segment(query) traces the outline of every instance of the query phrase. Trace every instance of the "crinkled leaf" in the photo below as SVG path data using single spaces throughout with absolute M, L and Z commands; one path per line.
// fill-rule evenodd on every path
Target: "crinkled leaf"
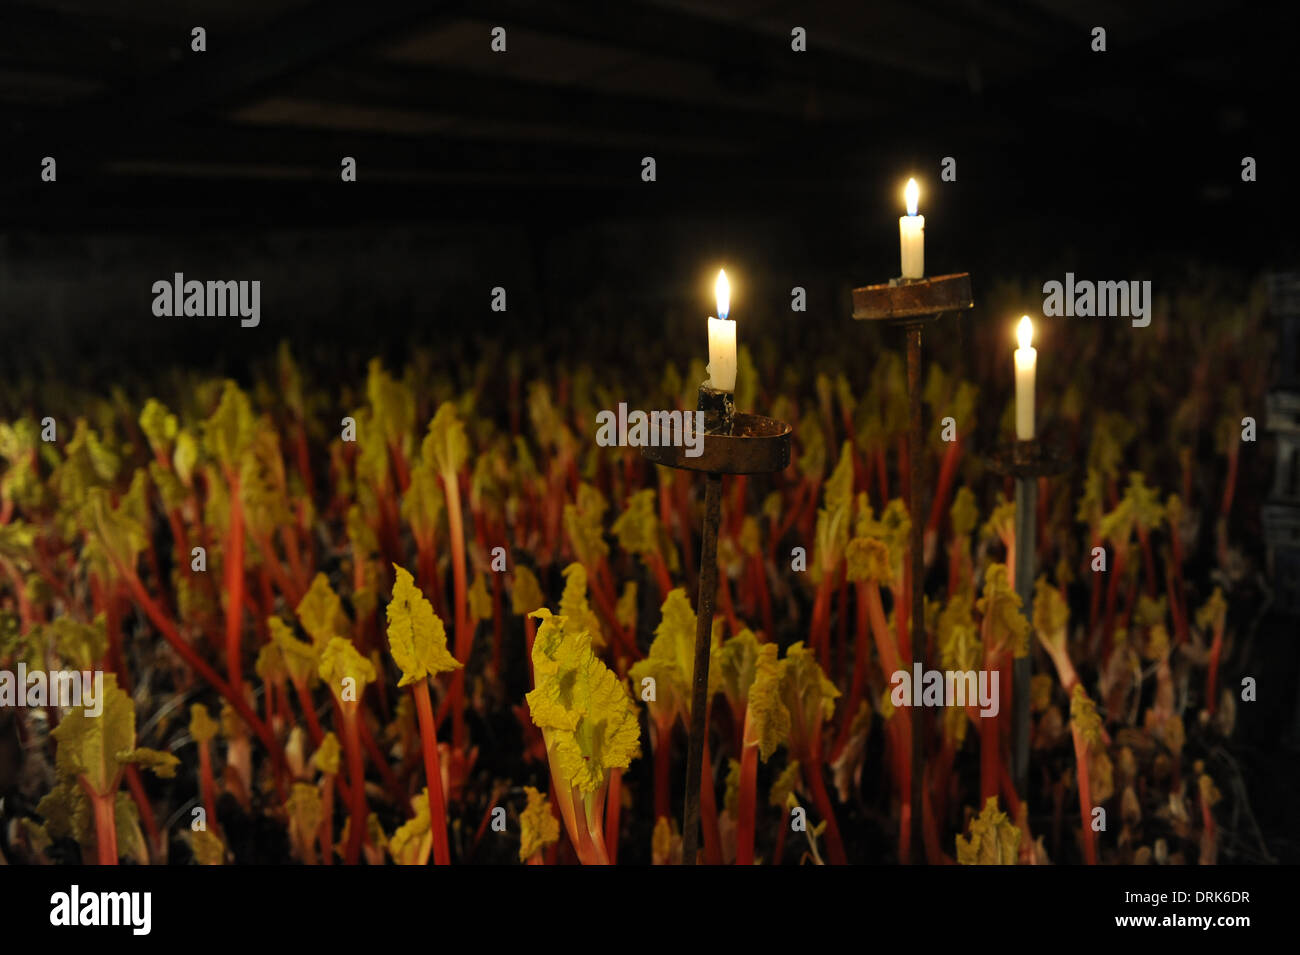
M 527 799 L 527 805 L 520 814 L 521 838 L 519 857 L 521 861 L 525 861 L 548 846 L 558 841 L 560 832 L 559 821 L 554 814 L 546 795 L 533 787 L 525 785 L 524 789 Z
M 221 399 L 216 409 L 204 424 L 204 449 L 228 473 L 238 475 L 242 458 L 253 442 L 255 435 L 255 421 L 248 397 L 235 382 L 227 380 L 225 384 Z
M 389 645 L 394 659 L 403 674 L 398 686 L 405 686 L 441 672 L 453 671 L 463 665 L 453 657 L 447 646 L 445 626 L 415 583 L 411 574 L 399 565 L 394 565 L 396 576 L 392 599 L 386 610 Z
M 146 402 L 139 417 L 139 424 L 152 450 L 158 455 L 168 456 L 178 432 L 178 422 L 176 416 L 170 412 L 164 404 L 150 397 Z
M 312 683 L 317 675 L 320 652 L 317 645 L 296 639 L 289 625 L 277 617 L 270 617 L 268 623 L 271 639 L 280 650 L 290 678 L 294 683 Z
M 212 829 L 203 829 L 197 831 L 187 830 L 184 834 L 196 864 L 208 866 L 225 865 L 225 847 L 220 838 Z
M 296 609 L 297 616 L 304 629 L 318 648 L 334 637 L 346 634 L 349 629 L 349 624 L 340 599 L 330 586 L 328 579 L 324 573 L 317 573 L 308 590 L 301 599 Z
M 991 637 L 995 644 L 1004 644 L 1010 647 L 1015 658 L 1024 657 L 1028 652 L 1028 636 L 1029 622 L 1021 611 L 1022 601 L 1009 584 L 1007 564 L 994 564 L 986 570 L 983 595 L 977 603 L 977 607 L 990 631 Z
M 1021 833 L 1005 813 L 999 810 L 997 797 L 990 796 L 980 814 L 971 820 L 968 836 L 958 835 L 956 840 L 957 862 L 962 865 L 1013 865 L 1017 863 Z
M 426 863 L 432 846 L 431 817 L 429 803 L 428 788 L 424 787 L 419 795 L 412 798 L 411 804 L 415 811 L 415 815 L 395 831 L 389 842 L 389 851 L 397 865 L 418 865 Z
M 1223 630 L 1226 621 L 1227 607 L 1221 588 L 1216 587 L 1207 601 L 1196 613 L 1196 623 L 1202 630 L 1217 633 Z
M 603 496 L 597 489 L 585 482 L 579 485 L 576 503 L 565 504 L 563 512 L 564 526 L 578 560 L 586 566 L 593 567 L 608 554 L 608 545 L 604 538 L 603 518 L 608 506 Z
M 815 654 L 801 642 L 796 642 L 787 649 L 786 656 L 780 663 L 780 687 L 782 700 L 792 719 L 792 738 L 797 739 L 800 749 L 805 748 L 821 722 L 834 716 L 834 700 L 840 696 L 839 691 L 827 677 L 815 659 Z
M 331 731 L 325 733 L 320 744 L 312 757 L 312 765 L 321 773 L 337 775 L 340 769 L 341 749 L 339 738 Z
M 216 737 L 220 729 L 219 725 L 210 715 L 206 707 L 200 703 L 196 703 L 191 706 L 191 717 L 189 725 L 189 731 L 194 740 L 200 744 L 211 740 Z
M 478 573 L 475 577 L 473 582 L 467 590 L 467 604 L 470 626 L 474 628 L 479 622 L 491 619 L 493 615 L 492 599 L 487 589 L 485 575 Z
M 758 745 L 761 759 L 767 761 L 777 748 L 789 740 L 791 729 L 791 718 L 782 693 L 782 668 L 777 660 L 777 648 L 775 644 L 767 643 L 759 646 L 754 668 L 754 678 L 748 693 L 748 719 L 749 733 L 744 742 Z
M 176 756 L 170 753 L 150 748 L 136 748 L 125 754 L 119 754 L 119 762 L 134 764 L 149 771 L 160 778 L 173 778 L 180 761 Z
M 444 402 L 438 409 L 429 426 L 422 448 L 422 453 L 426 459 L 434 461 L 440 473 L 445 476 L 458 472 L 468 458 L 468 442 L 463 424 L 457 416 L 455 405 L 451 402 Z
M 535 614 L 542 622 L 534 642 L 533 659 L 536 687 L 526 697 L 533 720 L 543 731 L 554 774 L 588 795 L 603 785 L 609 769 L 626 767 L 639 751 L 639 719 L 624 683 L 592 653 L 590 635 L 584 630 L 571 630 L 565 617 L 554 617 L 544 608 Z
M 978 509 L 975 496 L 969 487 L 963 485 L 956 493 L 950 511 L 950 519 L 953 535 L 960 539 L 968 538 L 973 532 L 978 522 Z
M 527 616 L 545 604 L 545 599 L 535 574 L 527 566 L 519 565 L 515 569 L 511 595 L 512 599 L 512 610 L 515 614 Z
M 658 552 L 660 527 L 656 509 L 656 491 L 648 488 L 633 492 L 628 498 L 625 510 L 614 522 L 612 530 L 624 550 L 643 557 Z
M 59 617 L 50 626 L 59 658 L 70 668 L 76 670 L 92 670 L 105 657 L 108 647 L 104 614 L 100 613 L 91 624 L 85 624 L 68 617 Z
M 566 567 L 563 572 L 565 584 L 560 603 L 560 615 L 569 619 L 572 626 L 586 631 L 590 634 L 593 646 L 599 649 L 605 645 L 605 640 L 599 619 L 590 606 L 587 598 L 588 582 L 586 570 L 582 564 L 575 562 Z
M 342 694 L 344 681 L 350 679 L 355 682 L 355 700 L 359 701 L 366 685 L 376 679 L 375 666 L 358 652 L 350 640 L 340 637 L 332 637 L 321 652 L 318 671 L 321 678 L 338 698 Z
M 56 769 L 61 779 L 72 780 L 81 776 L 96 793 L 107 794 L 115 790 L 123 767 L 135 747 L 135 710 L 129 695 L 118 687 L 115 673 L 104 674 L 101 715 L 91 717 L 84 708 L 71 710 L 52 733 L 57 741 Z

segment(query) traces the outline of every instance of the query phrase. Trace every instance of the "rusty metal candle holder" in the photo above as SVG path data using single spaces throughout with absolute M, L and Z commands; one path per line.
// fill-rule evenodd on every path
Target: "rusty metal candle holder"
M 706 489 L 697 609 L 697 626 L 682 833 L 684 866 L 695 864 L 699 840 L 699 808 L 708 701 L 707 694 L 710 647 L 717 586 L 717 534 L 720 524 L 721 483 L 723 474 L 756 474 L 783 471 L 789 464 L 792 426 L 784 422 L 758 415 L 735 412 L 733 394 L 700 385 L 697 409 L 704 413 L 704 434 L 697 457 L 688 456 L 683 442 L 641 448 L 643 457 L 656 464 L 705 473 Z
M 1022 602 L 1022 611 L 1031 622 L 1037 540 L 1036 522 L 1038 478 L 1063 473 L 1068 467 L 1067 459 L 1059 449 L 1036 438 L 998 445 L 986 457 L 986 462 L 994 473 L 1015 477 L 1015 515 L 1014 522 L 1016 591 Z M 1011 770 L 1013 784 L 1022 801 L 1027 796 L 1030 710 L 1030 682 L 1032 674 L 1032 653 L 1013 661 L 1013 692 Z
M 923 609 L 924 573 L 923 538 L 926 509 L 923 505 L 925 493 L 921 403 L 922 328 L 946 312 L 970 309 L 973 305 L 969 272 L 919 279 L 893 279 L 888 283 L 853 289 L 853 318 L 857 320 L 881 321 L 904 328 L 906 339 L 907 372 L 910 421 L 908 440 L 910 468 L 909 495 L 909 514 L 911 522 L 911 542 L 908 560 L 912 569 L 912 664 L 923 672 L 926 640 Z M 922 798 L 923 763 L 922 735 L 919 720 L 913 728 L 910 791 L 911 815 L 911 852 L 917 861 L 923 858 Z

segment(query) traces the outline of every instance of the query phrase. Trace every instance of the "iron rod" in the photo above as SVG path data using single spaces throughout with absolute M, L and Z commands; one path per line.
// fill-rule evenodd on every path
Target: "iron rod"
M 1023 613 L 1032 621 L 1032 602 L 1035 572 L 1037 490 L 1037 477 L 1032 474 L 1018 474 L 1015 480 L 1015 572 L 1016 590 L 1021 599 Z M 1032 672 L 1032 655 L 1028 654 L 1013 661 L 1013 703 L 1012 770 L 1015 789 L 1023 801 L 1027 797 L 1030 711 L 1030 683 Z
M 699 841 L 699 805 L 701 790 L 703 754 L 708 714 L 708 677 L 713 620 L 717 586 L 717 534 L 720 523 L 721 474 L 709 473 L 706 477 L 706 488 L 697 608 L 697 626 L 693 677 L 691 722 L 688 744 L 682 836 L 682 865 L 695 865 Z
M 911 569 L 911 637 L 913 672 L 924 674 L 924 664 L 926 635 L 923 612 L 924 573 L 923 538 L 925 511 L 922 498 L 924 451 L 922 428 L 921 374 L 922 329 L 920 323 L 906 326 L 908 395 L 910 416 L 909 447 L 909 514 L 911 522 L 911 543 L 908 558 Z M 923 777 L 923 710 L 913 707 L 911 778 L 910 783 L 911 822 L 911 853 L 913 861 L 923 861 L 922 795 Z

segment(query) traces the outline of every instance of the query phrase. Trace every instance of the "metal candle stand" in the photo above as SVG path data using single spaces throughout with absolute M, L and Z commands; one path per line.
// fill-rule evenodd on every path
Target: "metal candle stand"
M 969 272 L 919 279 L 895 279 L 883 284 L 853 289 L 853 318 L 858 320 L 883 321 L 903 328 L 906 338 L 908 393 L 910 420 L 908 439 L 910 470 L 909 493 L 909 514 L 911 526 L 910 564 L 912 568 L 912 662 L 923 674 L 926 638 L 923 610 L 924 574 L 923 537 L 925 519 L 921 398 L 921 356 L 923 327 L 947 312 L 969 309 L 973 306 Z M 922 796 L 923 765 L 922 734 L 918 721 L 913 728 L 910 791 L 911 813 L 911 852 L 916 861 L 923 859 Z
M 1036 566 L 1037 531 L 1036 524 L 1038 478 L 1056 475 L 1068 470 L 1067 460 L 1060 450 L 1036 438 L 997 445 L 985 460 L 994 473 L 1015 477 L 1015 512 L 1014 523 L 1016 591 L 1021 600 L 1024 615 L 1032 621 L 1032 603 Z M 1030 684 L 1032 672 L 1032 654 L 1013 660 L 1013 709 L 1011 765 L 1012 778 L 1016 791 L 1023 801 L 1027 797 L 1030 709 Z
M 648 446 L 641 448 L 644 458 L 659 465 L 706 473 L 706 489 L 697 609 L 697 624 L 682 834 L 684 866 L 695 864 L 699 839 L 699 808 L 705 735 L 707 731 L 708 677 L 711 638 L 717 586 L 717 535 L 720 524 L 722 474 L 758 474 L 782 471 L 789 465 L 792 426 L 784 422 L 753 414 L 735 413 L 733 394 L 700 385 L 697 408 L 704 413 L 704 436 L 696 458 L 686 455 L 683 441 L 666 446 Z

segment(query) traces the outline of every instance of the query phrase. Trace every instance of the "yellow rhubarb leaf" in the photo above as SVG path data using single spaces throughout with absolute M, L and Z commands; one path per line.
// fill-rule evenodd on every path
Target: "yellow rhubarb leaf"
M 1144 475 L 1140 472 L 1132 472 L 1129 476 L 1129 484 L 1125 492 L 1125 498 L 1129 501 L 1135 522 L 1144 532 L 1159 527 L 1164 519 L 1164 509 L 1160 501 L 1159 491 L 1145 486 Z
M 525 861 L 548 846 L 558 841 L 560 833 L 559 821 L 554 814 L 546 795 L 533 787 L 525 785 L 524 789 L 527 799 L 527 804 L 520 814 L 521 838 L 519 857 L 521 861 Z
M 416 585 L 411 574 L 399 565 L 394 565 L 396 573 L 392 600 L 387 607 L 387 631 L 391 654 L 403 674 L 398 686 L 405 686 L 439 673 L 458 669 L 463 665 L 454 658 L 447 646 L 445 627 L 427 599 Z
M 296 639 L 289 625 L 278 617 L 272 617 L 267 620 L 272 642 L 280 649 L 283 661 L 291 680 L 295 683 L 305 683 L 309 685 L 315 680 L 319 664 L 319 650 L 316 645 Z
M 734 820 L 738 815 L 739 792 L 741 772 L 741 762 L 731 757 L 728 761 L 728 770 L 725 781 L 724 802 L 724 808 L 727 814 Z
M 220 838 L 212 829 L 204 829 L 196 831 L 187 830 L 184 834 L 196 864 L 208 866 L 224 865 L 225 859 L 225 847 Z
M 204 424 L 204 445 L 206 452 L 229 474 L 239 474 L 243 456 L 249 449 L 255 437 L 256 424 L 248 397 L 234 381 L 227 380 L 220 401 L 216 409 Z
M 638 616 L 638 590 L 636 581 L 626 581 L 623 591 L 616 601 L 615 613 L 618 624 L 630 632 L 635 632 Z
M 395 863 L 399 865 L 422 865 L 426 863 L 432 847 L 432 833 L 428 791 L 426 786 L 420 794 L 412 798 L 411 803 L 416 815 L 398 828 L 389 841 L 389 851 Z
M 1039 640 L 1047 651 L 1055 656 L 1065 653 L 1068 621 L 1068 607 L 1059 590 L 1048 583 L 1045 576 L 1040 576 L 1036 582 L 1033 604 L 1034 628 Z
M 519 565 L 515 568 L 511 594 L 512 600 L 512 610 L 515 614 L 526 616 L 544 605 L 545 599 L 535 574 L 527 566 Z
M 254 668 L 257 675 L 264 684 L 275 684 L 289 676 L 282 649 L 273 642 L 268 642 L 262 646 L 258 653 Z
M 119 760 L 125 764 L 133 764 L 149 771 L 160 778 L 173 778 L 180 761 L 176 756 L 170 753 L 154 749 L 138 747 L 126 753 L 118 754 Z
M 625 510 L 614 522 L 612 530 L 624 550 L 642 557 L 658 552 L 659 546 L 660 527 L 656 509 L 656 492 L 652 489 L 644 489 L 635 492 L 628 497 Z
M 312 765 L 319 771 L 325 774 L 337 775 L 340 769 L 341 746 L 336 734 L 331 731 L 325 733 L 320 744 L 312 757 Z
M 178 432 L 178 422 L 176 416 L 170 413 L 165 405 L 153 398 L 148 398 L 138 419 L 140 427 L 155 454 L 168 457 Z
M 786 656 L 780 663 L 780 688 L 782 700 L 792 720 L 792 735 L 799 736 L 800 746 L 806 746 L 812 734 L 821 722 L 834 716 L 834 700 L 840 696 L 839 691 L 827 677 L 815 659 L 815 654 L 801 642 L 796 642 L 787 649 Z
M 56 757 L 56 771 L 61 779 L 72 781 L 80 779 L 98 794 L 105 795 L 116 790 L 123 769 L 135 747 L 135 711 L 130 696 L 118 687 L 115 673 L 104 674 L 100 715 L 92 715 L 84 708 L 73 708 L 52 732 L 57 742 Z
M 372 419 L 387 445 L 405 449 L 415 426 L 415 398 L 410 389 L 402 382 L 390 376 L 383 368 L 382 363 L 377 357 L 369 362 L 366 389 L 372 412 Z
M 101 488 L 94 488 L 88 492 L 85 505 L 81 513 L 81 524 L 90 534 L 85 550 L 87 559 L 97 562 L 115 579 L 120 573 L 134 573 L 139 554 L 147 545 L 147 537 L 141 524 L 129 516 L 124 509 L 112 507 L 108 491 Z
M 59 617 L 50 626 L 59 658 L 73 670 L 93 670 L 104 657 L 108 648 L 105 618 L 101 612 L 91 624 L 85 624 L 68 617 Z
M 556 779 L 569 782 L 584 794 L 593 793 L 603 784 L 610 768 L 625 768 L 639 751 L 639 723 L 634 706 L 623 682 L 592 653 L 590 633 L 572 628 L 566 618 L 553 616 L 544 608 L 535 614 L 542 622 L 534 642 L 533 659 L 536 688 L 525 696 L 533 721 L 543 731 Z
M 997 797 L 990 796 L 979 816 L 971 820 L 968 836 L 958 835 L 956 839 L 957 862 L 962 865 L 1017 865 L 1021 833 L 1020 829 L 1012 824 L 1007 814 L 999 810 Z
M 1196 613 L 1196 622 L 1198 627 L 1205 631 L 1212 633 L 1222 632 L 1226 621 L 1227 605 L 1220 587 L 1216 587 L 1207 601 Z
M 754 679 L 756 662 L 761 644 L 747 627 L 724 642 L 718 652 L 717 663 L 722 689 L 738 716 L 743 713 Z
M 410 526 L 418 539 L 432 540 L 436 533 L 439 521 L 445 508 L 445 495 L 436 469 L 433 464 L 423 460 L 410 471 L 410 483 L 402 498 L 400 509 L 401 516 Z
M 778 808 L 784 808 L 799 782 L 799 775 L 800 765 L 798 760 L 791 759 L 772 783 L 769 793 L 769 805 Z
M 358 652 L 350 640 L 340 637 L 332 637 L 325 646 L 320 655 L 318 671 L 321 678 L 341 702 L 356 702 L 360 700 L 366 685 L 376 680 L 376 673 L 372 664 Z
M 1009 572 L 1006 564 L 994 564 L 986 571 L 983 595 L 977 603 L 977 608 L 990 629 L 990 635 L 995 644 L 1007 644 L 1016 659 L 1028 655 L 1029 645 L 1028 636 L 1029 622 L 1021 611 L 1022 601 L 1009 584 Z
M 295 782 L 285 805 L 289 818 L 289 837 L 296 856 L 305 861 L 315 859 L 315 852 L 313 845 L 318 837 L 323 819 L 322 797 L 317 786 L 309 783 Z
M 466 461 L 469 451 L 468 441 L 463 423 L 458 419 L 454 402 L 447 401 L 440 405 L 429 425 L 427 434 L 422 445 L 422 454 L 428 460 L 432 460 L 440 473 L 445 477 L 457 473 Z
M 200 703 L 196 703 L 191 706 L 191 717 L 189 725 L 189 731 L 194 740 L 199 743 L 210 741 L 218 734 L 220 728 L 218 722 L 213 720 L 205 706 Z
M 782 668 L 777 660 L 777 648 L 775 644 L 767 643 L 759 646 L 754 666 L 754 678 L 748 692 L 748 717 L 749 733 L 745 739 L 746 745 L 758 745 L 761 759 L 766 762 L 777 748 L 788 741 L 791 731 L 791 717 L 782 693 Z
M 310 635 L 313 643 L 318 649 L 334 637 L 346 634 L 349 629 L 349 623 L 340 599 L 331 587 L 325 573 L 317 573 L 310 586 L 297 605 L 296 614 L 305 631 Z
M 470 627 L 475 627 L 479 622 L 492 619 L 493 613 L 492 600 L 487 588 L 485 576 L 481 573 L 476 575 L 473 582 L 467 590 L 467 602 Z
M 950 511 L 950 517 L 951 525 L 954 536 L 960 539 L 966 539 L 972 534 L 978 523 L 978 508 L 974 494 L 969 487 L 963 485 L 956 493 Z
M 854 582 L 873 580 L 879 583 L 892 584 L 893 574 L 889 549 L 882 540 L 872 537 L 854 537 L 845 548 L 846 573 L 849 581 Z
M 1095 705 L 1081 685 L 1076 684 L 1072 692 L 1070 712 L 1072 725 L 1077 729 L 1089 748 L 1099 747 L 1102 743 L 1102 722 Z
M 599 619 L 590 606 L 587 598 L 588 582 L 586 570 L 581 563 L 575 562 L 566 567 L 563 572 L 565 584 L 560 603 L 560 615 L 570 619 L 571 626 L 589 632 L 594 647 L 598 649 L 605 645 L 605 640 Z
M 564 505 L 563 516 L 564 526 L 578 560 L 587 567 L 593 567 L 608 554 L 608 545 L 604 538 L 603 518 L 608 506 L 602 494 L 591 485 L 582 482 L 579 486 L 576 502 Z

